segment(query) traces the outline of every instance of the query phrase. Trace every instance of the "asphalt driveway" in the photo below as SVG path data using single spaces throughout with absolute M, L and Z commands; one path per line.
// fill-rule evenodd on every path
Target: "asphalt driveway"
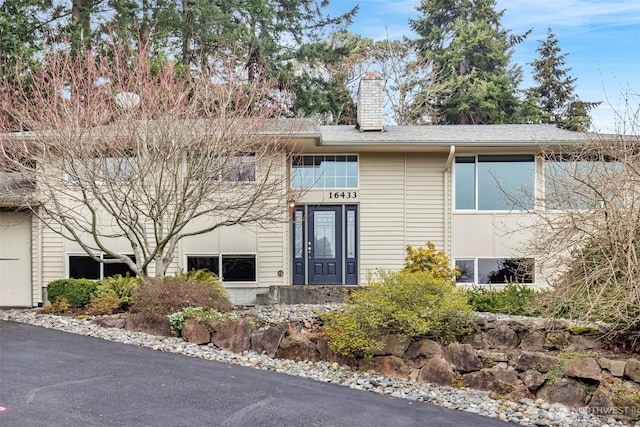
M 0 321 L 0 425 L 4 427 L 17 426 L 313 426 L 443 426 L 504 426 L 508 424 L 487 418 L 422 403 L 392 398 L 302 378 L 204 360 L 16 323 Z

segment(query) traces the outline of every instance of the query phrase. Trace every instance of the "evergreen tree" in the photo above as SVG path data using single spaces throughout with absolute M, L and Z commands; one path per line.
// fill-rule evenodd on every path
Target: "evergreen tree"
M 540 122 L 554 124 L 562 128 L 577 131 L 587 131 L 592 123 L 588 111 L 600 103 L 580 101 L 574 92 L 576 79 L 570 75 L 571 68 L 565 66 L 568 53 L 561 53 L 557 38 L 550 28 L 547 28 L 547 36 L 545 40 L 539 41 L 539 47 L 537 48 L 538 58 L 530 64 L 533 68 L 533 79 L 538 85 L 531 88 L 528 93 L 531 102 L 535 103 L 540 108 Z
M 523 121 L 522 102 L 519 98 L 518 87 L 521 81 L 521 69 L 511 65 L 512 46 L 521 41 L 529 34 L 514 36 L 502 26 L 500 21 L 505 11 L 495 11 L 496 0 L 423 0 L 417 10 L 423 14 L 419 19 L 410 20 L 410 26 L 420 36 L 416 41 L 420 54 L 433 62 L 437 84 L 449 89 L 440 91 L 430 100 L 434 111 L 432 123 L 453 124 L 519 123 Z

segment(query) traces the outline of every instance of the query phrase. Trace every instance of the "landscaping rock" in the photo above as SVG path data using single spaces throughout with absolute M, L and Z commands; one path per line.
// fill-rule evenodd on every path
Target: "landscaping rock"
M 445 348 L 443 354 L 445 359 L 452 367 L 455 371 L 467 372 L 474 371 L 482 368 L 482 363 L 472 346 L 468 344 L 451 343 Z
M 318 354 L 316 350 L 316 344 L 311 341 L 304 333 L 294 333 L 283 338 L 276 353 L 277 358 L 299 361 L 307 360 L 315 362 L 319 360 Z
M 534 352 L 543 350 L 546 339 L 545 333 L 538 331 L 531 331 L 523 338 L 520 344 L 520 348 L 525 351 L 530 351 Z
M 588 350 L 599 349 L 603 347 L 602 339 L 600 341 L 597 337 L 585 335 L 570 335 L 568 338 L 569 344 L 567 349 L 571 351 L 584 351 Z
M 318 352 L 318 356 L 320 360 L 325 360 L 331 362 L 337 363 L 339 365 L 345 365 L 353 367 L 358 367 L 358 362 L 355 358 L 342 355 L 336 352 L 328 346 L 328 338 L 325 336 L 319 336 L 316 341 L 316 348 Z
M 285 336 L 288 329 L 283 325 L 278 325 L 276 326 L 272 326 L 264 330 L 251 332 L 251 350 L 259 354 L 264 354 L 270 357 L 275 357 L 278 347 Z
M 375 371 L 383 375 L 401 378 L 408 378 L 410 372 L 409 368 L 400 357 L 394 356 L 378 356 L 373 358 L 363 359 L 359 362 L 359 369 L 366 371 Z
M 432 383 L 445 386 L 451 386 L 454 378 L 454 372 L 448 362 L 439 356 L 428 359 L 420 371 L 417 377 L 417 381 Z
M 546 340 L 545 338 L 544 348 L 552 350 L 562 350 L 568 347 L 569 343 L 568 337 L 571 334 L 567 331 L 551 331 L 546 334 Z
M 544 383 L 545 379 L 545 375 L 536 370 L 528 370 L 518 375 L 528 389 L 532 392 L 534 392 Z
M 638 383 L 640 383 L 640 359 L 633 358 L 629 358 L 626 362 L 625 371 L 625 375 L 629 378 Z
M 578 407 L 585 406 L 586 392 L 582 384 L 575 380 L 567 378 L 563 378 L 555 381 L 548 381 L 540 388 L 535 396 L 553 403 L 560 403 L 570 407 Z
M 520 343 L 517 333 L 507 325 L 502 324 L 494 329 L 489 330 L 486 334 L 485 340 L 489 347 L 503 350 L 517 347 Z
M 563 369 L 564 374 L 570 377 L 583 379 L 587 379 L 599 381 L 601 377 L 601 368 L 595 359 L 591 357 L 578 357 L 578 358 L 566 360 Z
M 518 375 L 516 371 L 497 369 L 481 369 L 480 371 L 472 372 L 464 375 L 464 381 L 467 386 L 478 389 L 492 391 L 505 398 L 516 400 L 533 396 Z
M 219 348 L 231 351 L 237 353 L 241 353 L 245 351 L 250 350 L 251 346 L 250 325 L 248 321 L 241 319 L 239 319 L 234 321 L 223 323 L 219 326 L 217 331 L 213 333 L 211 342 Z
M 617 415 L 623 418 L 629 418 L 626 416 L 633 416 L 638 417 L 638 414 L 629 414 L 631 408 L 640 408 L 640 385 L 614 377 L 606 376 L 595 391 L 590 401 L 588 406 L 593 409 L 596 414 L 600 411 L 607 411 L 609 415 Z
M 599 363 L 602 369 L 606 369 L 612 376 L 617 377 L 623 377 L 626 365 L 626 361 L 622 360 L 616 360 L 605 358 L 600 358 Z
M 442 346 L 438 343 L 432 340 L 428 339 L 423 339 L 411 343 L 405 352 L 404 357 L 408 359 L 416 359 L 431 358 L 435 356 L 439 356 L 443 354 Z
M 172 335 L 168 317 L 163 317 L 157 320 L 149 320 L 141 313 L 130 313 L 127 317 L 125 327 L 125 329 L 133 331 L 140 331 L 159 336 L 170 336 Z
M 484 338 L 484 334 L 481 332 L 476 332 L 476 333 L 468 335 L 462 338 L 463 339 L 459 342 L 463 344 L 467 344 L 471 345 L 474 349 L 481 349 L 485 347 Z
M 185 320 L 185 324 L 181 332 L 181 336 L 185 341 L 200 345 L 208 343 L 211 341 L 211 334 L 205 325 L 199 322 L 195 319 L 190 318 Z
M 126 318 L 116 318 L 108 316 L 100 316 L 102 317 L 97 317 L 92 321 L 99 326 L 104 327 L 109 327 L 122 329 L 125 328 L 126 322 Z
M 518 358 L 515 365 L 515 370 L 521 371 L 536 370 L 540 372 L 547 372 L 558 367 L 559 359 L 555 356 L 532 352 L 523 352 Z
M 377 349 L 374 353 L 374 356 L 393 355 L 401 358 L 409 346 L 411 341 L 409 337 L 402 337 L 398 335 L 394 334 L 387 334 L 384 339 L 382 346 Z

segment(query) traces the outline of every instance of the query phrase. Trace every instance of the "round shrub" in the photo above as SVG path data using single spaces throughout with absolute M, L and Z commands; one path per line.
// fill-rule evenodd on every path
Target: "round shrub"
M 49 301 L 53 303 L 57 301 L 60 298 L 65 298 L 68 302 L 70 308 L 83 308 L 89 304 L 91 300 L 91 296 L 96 294 L 97 283 L 88 279 L 76 279 L 70 278 L 68 279 L 60 279 L 50 282 L 47 286 L 47 293 Z
M 232 307 L 230 297 L 216 276 L 212 273 L 204 271 L 196 271 L 188 273 L 181 273 L 174 277 L 163 277 L 149 278 L 140 283 L 134 293 L 131 311 L 143 313 L 150 320 L 159 320 L 170 314 L 177 312 L 187 307 L 201 307 L 205 309 L 213 309 L 222 313 L 230 311 Z
M 404 270 L 397 272 L 378 271 L 377 280 L 365 287 L 352 293 L 344 310 L 329 313 L 324 316 L 324 329 L 330 339 L 329 344 L 332 349 L 341 354 L 351 356 L 371 356 L 380 345 L 387 334 L 397 334 L 410 337 L 426 336 L 441 340 L 453 338 L 468 331 L 471 309 L 462 290 L 456 287 L 452 279 L 440 277 L 429 271 L 421 271 L 413 272 Z

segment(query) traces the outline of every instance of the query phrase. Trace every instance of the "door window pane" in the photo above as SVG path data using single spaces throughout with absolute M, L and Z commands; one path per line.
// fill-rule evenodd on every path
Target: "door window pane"
M 346 211 L 347 217 L 347 221 L 346 225 L 347 229 L 346 235 L 347 241 L 346 248 L 347 246 L 347 258 L 355 258 L 355 234 L 356 236 L 355 230 L 356 226 L 355 221 L 355 211 L 351 210 Z
M 315 258 L 336 258 L 335 252 L 336 250 L 335 243 L 336 228 L 335 217 L 335 212 L 331 211 L 323 212 L 318 210 L 314 215 L 314 254 Z
M 303 250 L 304 241 L 303 226 L 303 211 L 297 209 L 294 214 L 294 254 L 295 258 L 303 258 L 304 255 Z

